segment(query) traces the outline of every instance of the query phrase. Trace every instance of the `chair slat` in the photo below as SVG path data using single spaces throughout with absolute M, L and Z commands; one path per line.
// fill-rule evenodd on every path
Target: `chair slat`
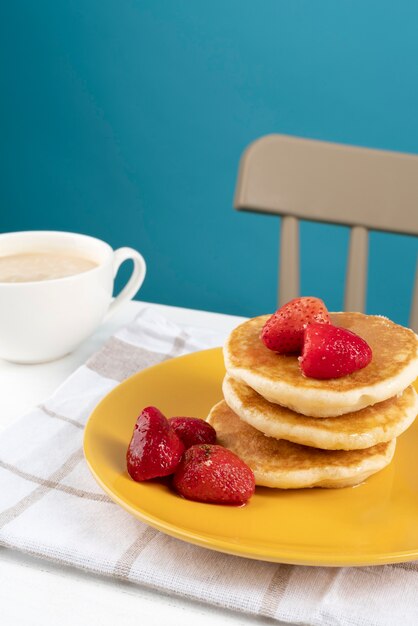
M 350 246 L 345 297 L 345 309 L 364 311 L 367 268 L 368 229 L 418 235 L 418 155 L 362 148 L 279 135 L 268 135 L 253 142 L 245 151 L 241 158 L 234 203 L 235 209 L 278 215 L 282 217 L 282 225 L 279 279 L 279 304 L 299 295 L 299 256 L 298 219 L 340 224 L 353 227 Z M 410 326 L 418 332 L 418 267 L 410 319 Z
M 248 147 L 241 158 L 239 174 L 234 204 L 237 209 L 292 216 L 302 219 L 349 225 L 360 225 L 369 229 L 418 235 L 418 155 L 368 149 L 278 135 L 268 135 L 254 142 Z
M 413 292 L 413 297 L 412 302 L 409 322 L 409 326 L 413 329 L 415 333 L 418 333 L 418 261 L 416 267 L 415 280 L 415 284 Z
M 344 310 L 364 312 L 365 308 L 365 303 L 367 283 L 368 247 L 368 233 L 367 229 L 361 226 L 354 226 L 351 230 L 348 260 L 347 267 L 346 283 L 344 305 Z
M 279 267 L 279 278 L 278 305 L 281 306 L 290 300 L 299 296 L 300 290 L 299 248 L 299 224 L 297 219 L 291 216 L 286 216 L 281 219 L 280 240 Z

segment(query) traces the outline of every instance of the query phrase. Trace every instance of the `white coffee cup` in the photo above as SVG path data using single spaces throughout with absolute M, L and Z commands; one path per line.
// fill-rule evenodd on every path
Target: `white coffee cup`
M 92 269 L 60 278 L 27 282 L 0 282 L 0 358 L 21 363 L 36 363 L 54 360 L 72 351 L 92 333 L 104 319 L 114 313 L 121 304 L 133 298 L 141 286 L 146 275 L 146 264 L 141 254 L 132 248 L 125 247 L 114 250 L 104 241 L 83 234 L 55 231 L 28 231 L 0 234 L 0 256 L 39 252 L 59 253 L 63 251 L 89 259 L 96 264 Z M 112 301 L 114 279 L 121 264 L 128 259 L 133 260 L 133 271 L 127 283 L 117 297 Z

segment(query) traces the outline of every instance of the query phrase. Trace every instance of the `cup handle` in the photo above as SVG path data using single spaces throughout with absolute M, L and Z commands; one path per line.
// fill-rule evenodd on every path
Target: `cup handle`
M 127 283 L 116 297 L 111 303 L 105 317 L 105 321 L 119 308 L 121 304 L 133 298 L 140 288 L 144 280 L 146 273 L 146 264 L 144 259 L 140 253 L 133 249 L 128 247 L 123 247 L 114 251 L 113 264 L 113 275 L 115 277 L 122 263 L 126 260 L 132 260 L 134 264 L 132 273 Z

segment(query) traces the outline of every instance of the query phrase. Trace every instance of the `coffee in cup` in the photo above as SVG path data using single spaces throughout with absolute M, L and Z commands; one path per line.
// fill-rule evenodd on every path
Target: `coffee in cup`
M 97 267 L 97 263 L 88 258 L 69 253 L 62 252 L 30 251 L 25 253 L 15 254 L 0 256 L 0 283 L 5 282 L 30 282 L 55 279 L 77 274 Z

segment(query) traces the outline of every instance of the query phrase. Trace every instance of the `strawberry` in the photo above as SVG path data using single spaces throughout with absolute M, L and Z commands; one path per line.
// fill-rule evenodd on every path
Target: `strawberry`
M 372 350 L 365 340 L 349 330 L 329 324 L 313 323 L 306 327 L 303 353 L 299 359 L 302 371 L 306 376 L 318 379 L 338 378 L 347 375 L 368 365 L 372 358 Z
M 172 474 L 177 468 L 184 450 L 184 445 L 161 412 L 156 408 L 151 406 L 143 409 L 136 422 L 127 453 L 127 468 L 130 475 L 135 481 L 141 481 Z
M 209 423 L 199 418 L 187 417 L 173 417 L 168 420 L 169 423 L 183 443 L 186 449 L 198 444 L 216 444 L 216 431 Z
M 194 445 L 186 451 L 180 464 L 174 476 L 174 485 L 178 492 L 187 499 L 210 503 L 242 505 L 253 495 L 255 489 L 255 482 L 253 472 L 242 460 L 229 450 L 220 445 Z
M 324 303 L 321 299 L 313 297 L 302 297 L 291 300 L 280 308 L 268 319 L 263 328 L 261 334 L 261 339 L 267 348 L 282 354 L 300 353 L 302 349 L 304 337 L 304 331 L 307 325 L 314 322 L 320 322 L 326 324 L 330 324 L 330 319 L 328 311 Z

